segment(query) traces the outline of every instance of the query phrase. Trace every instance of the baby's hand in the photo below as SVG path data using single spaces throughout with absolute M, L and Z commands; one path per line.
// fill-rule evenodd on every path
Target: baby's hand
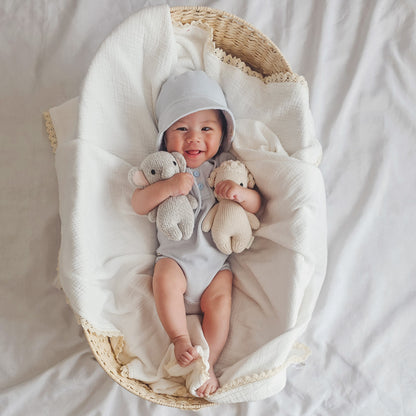
M 178 173 L 166 180 L 170 187 L 170 195 L 172 196 L 187 195 L 191 190 L 194 183 L 194 178 L 192 174 L 186 172 L 184 173 Z
M 235 182 L 231 180 L 225 180 L 218 183 L 215 188 L 215 191 L 218 196 L 222 198 L 235 201 L 239 203 L 244 202 L 243 196 L 245 188 L 239 185 Z

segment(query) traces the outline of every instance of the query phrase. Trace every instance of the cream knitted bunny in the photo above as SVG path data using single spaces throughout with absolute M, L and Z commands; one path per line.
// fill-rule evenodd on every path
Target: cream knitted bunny
M 176 241 L 189 239 L 192 234 L 194 226 L 194 214 L 193 209 L 197 208 L 197 200 L 191 195 L 181 195 L 170 197 L 161 203 L 155 208 L 149 212 L 148 217 L 151 222 L 156 222 L 158 229 L 164 232 L 169 239 Z M 130 183 L 139 187 L 143 187 L 161 180 L 167 179 L 180 172 L 185 172 L 186 168 L 186 162 L 184 158 L 180 153 L 174 152 L 158 151 L 147 156 L 140 165 L 140 169 L 135 167 L 130 170 L 128 175 Z
M 205 218 L 202 224 L 202 229 L 205 233 L 211 230 L 212 237 L 218 249 L 225 254 L 238 253 L 251 246 L 253 239 L 252 230 L 258 229 L 260 225 L 258 218 L 254 214 L 247 212 L 238 202 L 219 198 L 216 193 L 216 197 L 220 201 L 212 207 Z M 232 180 L 241 186 L 253 188 L 255 184 L 254 178 L 243 163 L 239 161 L 229 160 L 224 162 L 211 173 L 208 181 L 209 185 L 215 189 L 216 184 L 224 180 Z

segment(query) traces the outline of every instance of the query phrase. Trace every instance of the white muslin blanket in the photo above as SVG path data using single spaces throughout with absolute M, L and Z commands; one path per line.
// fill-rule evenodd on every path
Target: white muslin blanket
M 147 154 L 156 150 L 156 131 L 154 104 L 161 85 L 170 73 L 202 68 L 221 85 L 237 121 L 237 132 L 232 151 L 252 172 L 264 200 L 264 210 L 260 213 L 261 226 L 250 249 L 230 259 L 234 275 L 233 304 L 229 338 L 215 369 L 222 387 L 207 400 L 219 403 L 227 403 L 261 399 L 276 393 L 285 386 L 287 365 L 306 359 L 307 352 L 298 342 L 309 321 L 324 278 L 326 265 L 326 220 L 324 184 L 318 166 L 322 150 L 316 138 L 309 108 L 308 87 L 301 77 L 293 76 L 290 81 L 266 83 L 235 66 L 223 62 L 221 51 L 215 50 L 210 31 L 201 25 L 173 26 L 167 5 L 143 10 L 132 16 L 115 30 L 101 46 L 87 74 L 80 97 L 50 110 L 58 141 L 56 156 L 62 236 L 59 264 L 59 278 L 70 304 L 83 323 L 101 334 L 124 337 L 125 347 L 119 358 L 124 362 L 123 373 L 147 383 L 156 391 L 171 394 L 192 394 L 206 380 L 208 351 L 198 316 L 188 316 L 188 324 L 193 339 L 202 357 L 184 370 L 176 364 L 172 347 L 158 319 L 153 300 L 151 281 L 157 243 L 154 224 L 133 212 L 130 201 L 133 190 L 127 179 L 129 168 L 138 165 Z

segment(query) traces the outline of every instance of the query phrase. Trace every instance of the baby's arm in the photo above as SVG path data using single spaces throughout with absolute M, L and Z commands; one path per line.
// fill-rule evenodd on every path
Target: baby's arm
M 171 196 L 186 195 L 190 192 L 194 182 L 193 176 L 189 173 L 178 173 L 168 179 L 156 182 L 141 189 L 136 189 L 133 194 L 131 203 L 135 212 L 140 215 L 145 215 L 147 214 L 165 200 Z
M 254 214 L 258 212 L 260 208 L 261 204 L 261 198 L 260 194 L 256 190 L 242 187 L 235 182 L 231 180 L 224 180 L 217 184 L 215 188 L 216 193 L 223 198 L 235 201 L 239 203 L 245 210 Z

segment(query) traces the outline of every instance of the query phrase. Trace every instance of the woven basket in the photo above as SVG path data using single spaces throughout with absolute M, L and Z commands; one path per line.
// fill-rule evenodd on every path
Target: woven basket
M 220 55 L 224 62 L 238 67 L 250 75 L 258 77 L 266 83 L 275 80 L 283 81 L 292 79 L 295 75 L 277 47 L 272 41 L 247 22 L 229 13 L 205 7 L 175 7 L 170 9 L 173 23 L 187 24 L 197 21 L 210 26 L 213 30 L 213 37 L 216 47 L 221 49 L 226 53 Z M 142 382 L 124 377 L 119 370 L 121 366 L 116 360 L 110 337 L 95 334 L 91 328 L 84 328 L 84 332 L 95 358 L 112 379 L 129 391 L 140 397 L 155 403 L 182 409 L 199 409 L 213 404 L 203 399 L 187 397 L 180 397 L 154 393 L 148 385 Z

